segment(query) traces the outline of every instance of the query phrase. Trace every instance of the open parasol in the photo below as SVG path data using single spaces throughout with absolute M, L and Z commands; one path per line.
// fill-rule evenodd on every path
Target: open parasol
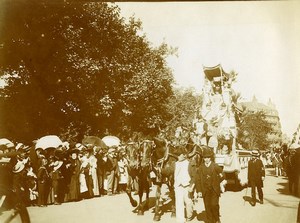
M 82 141 L 82 144 L 86 146 L 89 145 L 91 145 L 102 148 L 107 148 L 107 146 L 103 141 L 102 139 L 96 136 L 85 136 Z
M 14 147 L 14 143 L 9 140 L 5 138 L 1 138 L 0 141 L 0 146 L 6 146 L 8 148 Z
M 119 138 L 115 136 L 106 136 L 102 138 L 102 140 L 106 145 L 107 146 L 109 147 L 118 146 L 122 143 L 121 142 Z
M 58 148 L 58 147 L 63 145 L 63 143 L 59 137 L 55 135 L 49 135 L 42 137 L 36 141 L 35 149 L 41 149 L 45 150 L 49 148 Z

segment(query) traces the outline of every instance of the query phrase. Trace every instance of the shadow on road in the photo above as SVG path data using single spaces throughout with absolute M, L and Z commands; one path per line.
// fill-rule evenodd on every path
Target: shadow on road
M 280 193 L 286 195 L 290 195 L 289 188 L 289 183 L 287 182 L 281 182 L 277 184 L 281 187 L 277 189 L 276 190 Z
M 246 186 L 242 186 L 239 182 L 235 184 L 229 184 L 225 186 L 225 191 L 229 191 L 238 192 L 243 190 Z
M 282 204 L 282 202 L 277 202 L 271 199 L 265 198 L 263 199 L 265 200 L 269 203 L 276 207 L 287 208 L 295 209 L 295 206 Z
M 247 201 L 249 204 L 252 200 L 253 199 L 249 196 L 243 196 L 244 201 L 244 205 Z
M 155 206 L 156 199 L 154 198 L 156 197 L 149 197 L 148 204 L 148 208 L 146 205 L 146 201 L 144 201 L 142 202 L 142 206 L 144 210 L 144 211 L 148 211 Z M 134 213 L 138 213 L 139 207 L 138 205 L 132 212 Z
M 273 168 L 268 168 L 264 169 L 266 170 L 266 176 L 275 176 L 275 169 Z
M 200 221 L 207 222 L 206 215 L 205 211 L 201 211 L 203 212 L 197 214 L 197 220 Z
M 151 210 L 151 213 L 155 213 L 156 197 L 149 197 L 148 209 L 145 205 L 146 205 L 146 201 L 143 201 L 142 205 L 145 212 Z M 163 199 L 163 205 L 160 207 L 161 213 L 162 216 L 165 213 L 172 212 L 172 203 L 170 199 Z M 138 206 L 131 212 L 135 213 L 138 213 L 139 207 Z

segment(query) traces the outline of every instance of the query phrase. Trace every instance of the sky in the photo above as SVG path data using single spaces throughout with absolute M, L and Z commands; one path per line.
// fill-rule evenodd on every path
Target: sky
M 126 18 L 133 16 L 141 20 L 144 34 L 154 47 L 164 42 L 173 47 L 178 47 L 178 56 L 170 56 L 167 61 L 172 70 L 178 87 L 194 87 L 200 94 L 204 80 L 203 66 L 209 67 L 221 64 L 225 72 L 229 72 L 233 70 L 238 73 L 237 82 L 232 86 L 236 92 L 240 92 L 244 101 L 251 100 L 255 96 L 259 102 L 267 103 L 270 98 L 278 110 L 283 132 L 289 137 L 295 132 L 300 122 L 300 1 L 253 1 L 249 2 L 243 1 L 233 2 L 121 2 L 117 3 L 121 10 L 121 16 Z

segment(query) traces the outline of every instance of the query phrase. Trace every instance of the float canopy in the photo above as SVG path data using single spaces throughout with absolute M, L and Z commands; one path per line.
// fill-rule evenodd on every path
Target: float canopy
M 221 79 L 225 77 L 228 78 L 229 75 L 225 72 L 220 64 L 219 65 L 212 67 L 207 67 L 203 66 L 204 73 L 206 77 L 209 81 L 221 81 Z

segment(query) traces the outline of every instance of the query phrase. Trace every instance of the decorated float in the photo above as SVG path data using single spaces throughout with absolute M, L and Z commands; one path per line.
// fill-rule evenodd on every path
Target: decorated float
M 233 73 L 229 74 L 224 71 L 221 65 L 218 65 L 213 67 L 203 67 L 204 74 L 203 97 L 203 102 L 201 107 L 197 113 L 193 124 L 196 131 L 197 139 L 197 143 L 211 147 L 214 151 L 215 155 L 215 162 L 223 168 L 226 178 L 228 184 L 234 184 L 238 183 L 242 184 L 246 183 L 241 174 L 241 170 L 244 166 L 244 163 L 241 168 L 241 161 L 245 158 L 238 155 L 243 152 L 237 145 L 236 139 L 237 135 L 237 129 L 238 115 L 241 111 L 237 106 L 237 97 L 234 90 L 232 88 L 232 84 L 235 80 L 236 74 Z

